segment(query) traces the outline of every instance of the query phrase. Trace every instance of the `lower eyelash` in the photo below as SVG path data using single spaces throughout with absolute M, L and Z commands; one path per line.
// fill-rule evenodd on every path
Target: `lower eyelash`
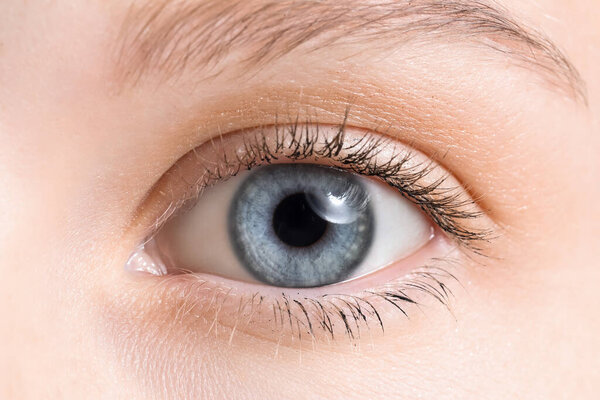
M 362 291 L 358 294 L 328 294 L 312 297 L 296 297 L 289 294 L 268 295 L 257 293 L 236 296 L 232 289 L 220 288 L 206 289 L 207 282 L 198 276 L 189 274 L 157 279 L 157 286 L 168 291 L 173 298 L 184 299 L 178 306 L 175 323 L 179 323 L 191 315 L 202 314 L 204 319 L 211 321 L 207 335 L 219 335 L 219 329 L 226 327 L 229 342 L 233 340 L 235 332 L 244 331 L 246 327 L 256 324 L 266 331 L 269 338 L 280 344 L 308 339 L 313 343 L 337 341 L 343 338 L 357 344 L 366 332 L 372 337 L 376 330 L 385 335 L 385 326 L 389 316 L 388 311 L 394 311 L 409 319 L 413 309 L 423 311 L 423 307 L 431 298 L 451 311 L 453 292 L 452 286 L 461 285 L 456 276 L 447 270 L 458 260 L 446 259 L 433 259 L 428 265 L 417 269 L 397 280 L 381 287 Z M 198 304 L 198 298 L 210 299 Z M 211 296 L 207 290 L 214 290 Z M 175 277 L 184 278 L 183 282 Z
M 408 319 L 408 306 L 420 306 L 421 302 L 416 298 L 426 295 L 436 300 L 449 309 L 453 293 L 447 281 L 458 282 L 457 278 L 445 269 L 438 267 L 428 266 L 415 270 L 403 278 L 401 282 L 383 289 L 367 290 L 358 295 L 336 294 L 328 294 L 315 299 L 311 298 L 305 298 L 293 301 L 301 312 L 290 312 L 292 303 L 286 296 L 282 294 L 289 317 L 297 320 L 297 337 L 301 339 L 301 324 L 304 331 L 308 331 L 312 338 L 315 338 L 315 327 L 319 328 L 333 340 L 336 340 L 334 325 L 338 322 L 343 328 L 344 333 L 350 340 L 359 340 L 361 336 L 361 329 L 370 330 L 373 320 L 381 331 L 385 333 L 384 321 L 378 308 L 389 304 Z M 383 305 L 374 306 L 377 299 L 384 300 Z M 294 335 L 294 327 L 291 319 L 288 327 Z M 280 314 L 281 307 L 278 301 Z M 309 314 L 310 307 L 313 312 Z

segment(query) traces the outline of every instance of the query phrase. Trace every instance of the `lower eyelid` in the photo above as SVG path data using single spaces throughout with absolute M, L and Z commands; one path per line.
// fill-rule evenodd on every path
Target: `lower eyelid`
M 451 300 L 450 294 L 444 292 L 460 286 L 455 277 L 460 273 L 458 266 L 462 253 L 441 234 L 416 254 L 368 276 L 358 278 L 344 283 L 309 289 L 286 289 L 269 287 L 261 284 L 243 283 L 205 274 L 185 274 L 162 277 L 140 275 L 132 277 L 134 295 L 126 296 L 135 299 L 129 307 L 141 309 L 145 316 L 140 318 L 155 322 L 165 329 L 195 330 L 194 335 L 214 335 L 228 341 L 236 335 L 247 335 L 286 346 L 299 346 L 299 339 L 316 343 L 358 341 L 361 332 L 369 331 L 371 338 L 384 334 L 385 328 L 397 327 L 409 317 L 433 299 L 444 308 Z M 119 302 L 117 306 L 109 307 L 115 315 L 114 320 L 126 319 L 131 312 Z M 324 305 L 333 326 L 333 333 L 323 324 L 323 316 L 316 304 Z M 360 316 L 353 304 L 359 304 L 364 317 Z

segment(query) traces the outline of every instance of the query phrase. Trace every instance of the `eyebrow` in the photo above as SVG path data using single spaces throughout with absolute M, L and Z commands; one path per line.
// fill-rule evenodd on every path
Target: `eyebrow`
M 479 0 L 394 0 L 374 3 L 366 0 L 278 1 L 259 2 L 244 0 L 231 1 L 205 0 L 186 2 L 165 0 L 141 6 L 133 3 L 123 21 L 116 53 L 116 80 L 135 86 L 146 74 L 157 72 L 169 79 L 188 69 L 211 71 L 210 76 L 215 76 L 224 68 L 221 63 L 228 55 L 238 52 L 243 56 L 237 63 L 245 70 L 258 69 L 300 47 L 312 51 L 338 45 L 383 43 L 396 46 L 412 41 L 419 43 L 471 42 L 481 44 L 536 72 L 554 87 L 575 100 L 587 104 L 586 87 L 578 71 L 557 46 L 541 33 L 519 22 L 505 9 L 494 2 Z

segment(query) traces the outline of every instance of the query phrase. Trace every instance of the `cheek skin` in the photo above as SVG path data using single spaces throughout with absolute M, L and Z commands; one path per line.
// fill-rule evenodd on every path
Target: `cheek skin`
M 106 358 L 113 351 L 97 343 L 89 313 L 96 282 L 101 282 L 103 269 L 111 267 L 111 257 L 118 249 L 119 243 L 105 241 L 107 237 L 118 237 L 128 211 L 122 200 L 133 195 L 130 181 L 104 180 L 104 173 L 111 169 L 118 176 L 121 172 L 118 160 L 122 155 L 105 150 L 117 138 L 111 122 L 121 118 L 99 118 L 95 112 L 105 101 L 89 94 L 98 91 L 98 77 L 103 75 L 102 43 L 107 32 L 106 13 L 91 3 L 64 7 L 31 3 L 31 8 L 3 1 L 0 34 L 0 136 L 0 181 L 3 187 L 0 201 L 0 271 L 5 278 L 0 281 L 0 313 L 4 321 L 0 326 L 0 398 L 89 398 L 91 392 L 107 398 L 136 397 L 136 388 L 120 377 Z M 115 219 L 105 217 L 112 213 L 122 215 Z
M 186 310 L 156 303 L 134 304 L 137 296 L 124 296 L 123 302 L 104 309 L 115 318 L 112 324 L 120 334 L 106 335 L 106 323 L 98 335 L 118 340 L 109 345 L 118 349 L 117 358 L 142 367 L 130 367 L 124 372 L 135 375 L 144 388 L 156 393 L 164 389 L 155 376 L 180 377 L 177 381 L 168 381 L 170 393 L 180 392 L 202 394 L 207 397 L 216 389 L 223 398 L 244 394 L 279 392 L 284 388 L 294 393 L 303 393 L 308 397 L 330 393 L 333 397 L 340 386 L 348 390 L 348 398 L 357 399 L 373 397 L 388 398 L 398 393 L 409 393 L 429 398 L 459 393 L 476 393 L 481 396 L 496 392 L 496 379 L 503 381 L 503 395 L 509 393 L 519 397 L 525 387 L 533 393 L 559 393 L 566 390 L 563 383 L 552 384 L 540 378 L 553 371 L 555 363 L 561 362 L 560 354 L 546 351 L 548 345 L 556 348 L 559 335 L 544 333 L 541 340 L 539 331 L 569 321 L 570 316 L 562 312 L 560 302 L 546 302 L 543 288 L 549 284 L 541 280 L 520 281 L 509 272 L 496 274 L 475 264 L 470 266 L 481 271 L 465 284 L 465 292 L 457 291 L 451 314 L 436 307 L 425 307 L 422 313 L 410 313 L 410 319 L 392 326 L 382 338 L 364 342 L 354 348 L 347 343 L 330 346 L 300 346 L 278 345 L 239 331 L 232 338 L 230 329 L 220 326 L 206 335 L 209 323 L 182 317 Z M 540 358 L 549 364 L 547 372 L 537 364 Z M 513 368 L 516 360 L 528 369 Z M 118 292 L 127 293 L 128 287 L 117 287 Z M 484 268 L 502 268 L 502 265 L 491 264 Z M 153 354 L 149 361 L 140 359 L 147 354 Z M 447 382 L 442 388 L 435 383 L 440 380 Z M 306 381 L 311 381 L 311 388 L 306 387 Z M 390 382 L 380 387 L 382 380 Z

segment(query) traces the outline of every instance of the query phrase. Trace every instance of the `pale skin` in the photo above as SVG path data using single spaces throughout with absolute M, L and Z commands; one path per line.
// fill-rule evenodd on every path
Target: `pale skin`
M 7 0 L 0 5 L 0 269 L 0 399 L 181 399 L 419 399 L 594 399 L 600 392 L 600 264 L 598 260 L 600 175 L 600 7 L 599 1 L 500 1 L 516 19 L 553 42 L 579 73 L 580 81 L 565 77 L 564 69 L 553 75 L 469 40 L 408 41 L 399 50 L 390 38 L 374 38 L 308 51 L 310 44 L 264 62 L 250 75 L 240 73 L 239 61 L 253 46 L 240 46 L 219 60 L 214 73 L 190 68 L 177 71 L 177 79 L 163 78 L 174 70 L 159 71 L 149 66 L 143 78 L 132 85 L 118 50 L 129 2 L 24 2 Z M 187 312 L 149 281 L 132 279 L 122 268 L 144 233 L 136 222 L 153 219 L 144 203 L 155 184 L 182 156 L 218 135 L 271 123 L 282 111 L 324 124 L 338 124 L 351 102 L 347 126 L 368 130 L 380 128 L 400 143 L 411 146 L 443 166 L 477 201 L 497 230 L 485 262 L 462 258 L 450 311 L 432 303 L 403 317 L 386 310 L 386 334 L 375 333 L 369 338 L 301 343 L 263 328 L 243 327 L 211 315 L 202 317 L 203 307 Z

